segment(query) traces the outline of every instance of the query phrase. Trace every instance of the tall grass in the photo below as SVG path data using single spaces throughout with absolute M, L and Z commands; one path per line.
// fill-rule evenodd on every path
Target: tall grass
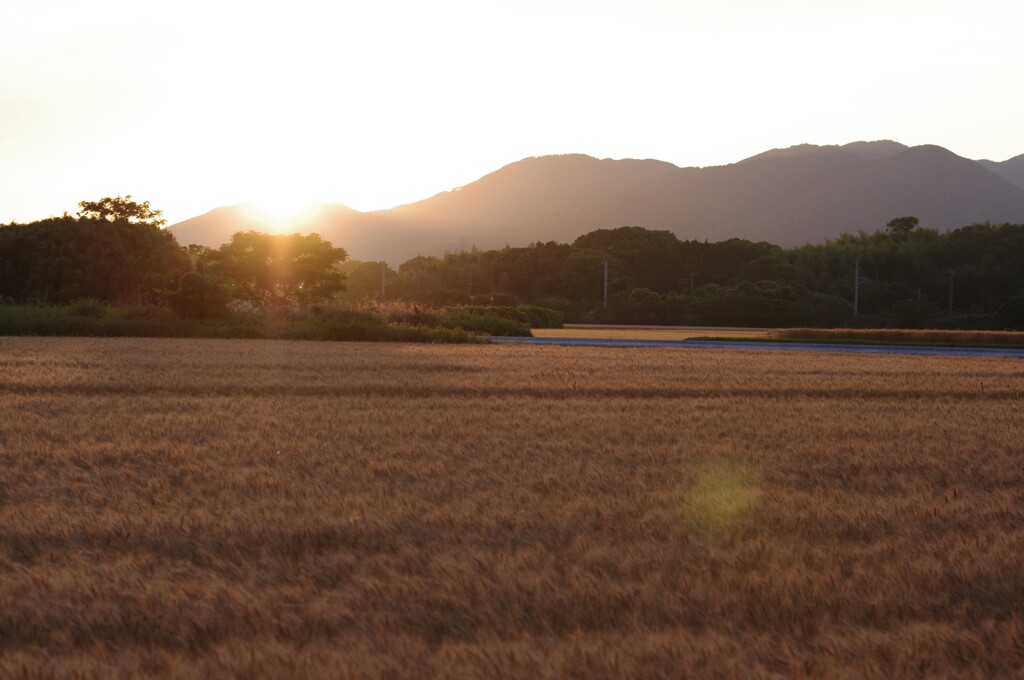
M 358 308 L 377 312 L 394 321 L 415 325 L 422 324 L 451 328 L 459 328 L 495 336 L 530 336 L 532 329 L 562 328 L 564 313 L 555 310 L 527 305 L 510 306 L 452 305 L 437 308 L 406 301 L 375 301 L 362 303 Z
M 564 313 L 551 309 L 541 307 L 525 305 L 511 306 L 491 306 L 467 305 L 455 307 L 445 307 L 441 309 L 441 314 L 480 317 L 497 317 L 517 322 L 533 329 L 545 329 L 562 328 L 564 321 Z
M 188 319 L 179 316 L 166 307 L 154 306 L 116 307 L 93 301 L 84 301 L 68 306 L 23 305 L 15 306 L 0 306 L 0 335 L 199 338 L 254 338 L 320 340 L 432 342 L 466 343 L 490 335 L 530 335 L 530 325 L 503 316 L 504 312 L 489 315 L 486 308 L 473 308 L 467 311 L 456 307 L 433 311 L 408 308 L 395 308 L 315 306 L 307 309 L 232 310 L 223 316 L 204 320 Z
M 84 301 L 68 306 L 38 305 L 0 305 L 0 335 L 15 336 L 25 335 L 54 336 L 209 338 L 214 337 L 244 337 L 248 322 L 238 315 L 213 323 L 190 322 L 182 319 L 167 307 L 150 306 L 113 307 L 94 301 Z

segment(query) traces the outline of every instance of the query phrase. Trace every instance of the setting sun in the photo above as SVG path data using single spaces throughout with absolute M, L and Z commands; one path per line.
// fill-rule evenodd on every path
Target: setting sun
M 267 197 L 246 204 L 247 208 L 254 216 L 267 223 L 268 227 L 277 233 L 286 233 L 292 231 L 297 223 L 312 213 L 314 205 L 311 201 L 286 197 Z
M 573 0 L 478 3 L 450 0 L 434 3 L 319 3 L 303 0 L 284 6 L 223 0 L 137 7 L 126 0 L 99 0 L 95 3 L 17 0 L 0 4 L 0 25 L 9 28 L 0 47 L 0 221 L 27 220 L 73 208 L 82 198 L 132 193 L 160 206 L 170 224 L 289 187 L 363 211 L 388 209 L 458 187 L 521 157 L 582 152 L 600 158 L 657 158 L 684 167 L 728 164 L 763 151 L 803 143 L 834 144 L 863 139 L 893 139 L 909 145 L 938 144 L 968 158 L 1005 160 L 1024 148 L 1016 32 L 1024 20 L 1021 2 L 989 0 L 974 4 L 912 0 L 898 3 L 729 0 L 721 3 L 646 0 L 636 3 L 585 3 Z M 278 206 L 276 198 L 266 211 L 278 218 L 299 206 Z M 127 161 L 134 153 L 159 161 L 141 165 Z M 906 36 L 927 36 L 928 50 Z

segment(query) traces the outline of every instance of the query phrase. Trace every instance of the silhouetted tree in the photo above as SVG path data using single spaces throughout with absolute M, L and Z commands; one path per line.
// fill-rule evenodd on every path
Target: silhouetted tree
M 675 235 L 668 231 L 660 230 L 650 230 L 638 227 L 622 227 L 614 229 L 600 229 L 578 237 L 573 245 L 575 250 L 587 249 L 604 253 L 605 258 L 617 262 L 617 281 L 622 288 L 643 287 L 662 292 L 674 290 L 684 276 L 680 254 L 681 243 Z
M 234 297 L 265 305 L 300 303 L 304 304 L 327 300 L 345 289 L 345 274 L 335 266 L 347 258 L 346 251 L 333 245 L 316 234 L 270 235 L 254 231 L 234 233 L 230 242 L 222 246 L 210 256 L 210 269 L 228 283 Z
M 186 317 L 200 319 L 225 314 L 230 297 L 230 293 L 224 284 L 212 276 L 194 271 L 189 271 L 182 275 L 178 288 L 174 291 L 167 294 L 168 303 L 176 312 Z
M 1002 328 L 1016 330 L 1024 330 L 1024 290 L 1020 290 L 1012 297 L 1000 306 L 995 315 L 995 320 L 997 325 Z
M 742 281 L 795 281 L 799 279 L 799 271 L 778 254 L 770 254 L 751 260 L 740 267 L 737 278 Z
M 0 297 L 19 302 L 65 303 L 87 298 L 108 302 L 157 302 L 165 290 L 175 288 L 181 275 L 190 268 L 188 258 L 170 234 L 149 221 L 135 222 L 123 217 L 103 217 L 103 211 L 94 211 L 88 202 L 84 202 L 83 217 L 62 216 L 23 225 L 0 226 Z M 151 218 L 159 212 L 148 209 L 135 214 Z
M 394 287 L 398 282 L 398 275 L 384 263 L 378 262 L 362 262 L 347 274 L 346 283 L 346 297 L 355 299 L 376 298 L 380 296 L 381 286 L 382 267 L 384 268 L 385 286 L 385 293 L 388 298 L 393 297 L 395 293 Z
M 79 203 L 78 217 L 82 219 L 94 219 L 115 222 L 121 221 L 138 224 L 148 224 L 159 227 L 166 225 L 166 220 L 161 218 L 162 211 L 152 209 L 148 200 L 140 203 L 133 200 L 131 194 L 124 197 L 106 197 L 96 201 L 83 201 Z
M 572 254 L 567 257 L 560 273 L 560 289 L 567 297 L 580 300 L 601 300 L 603 296 L 603 263 L 609 259 L 605 253 L 596 250 L 574 247 Z M 609 268 L 614 273 L 619 272 L 619 266 Z
M 897 234 L 906 234 L 916 229 L 919 225 L 919 218 L 912 216 L 905 216 L 892 219 L 886 225 L 888 231 Z

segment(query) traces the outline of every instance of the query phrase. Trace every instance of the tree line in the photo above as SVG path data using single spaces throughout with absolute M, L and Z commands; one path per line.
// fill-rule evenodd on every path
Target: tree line
M 439 257 L 415 257 L 393 270 L 380 263 L 349 263 L 348 297 L 380 297 L 384 270 L 384 296 L 440 303 L 476 302 L 531 303 L 565 311 L 568 320 L 661 324 L 797 326 L 856 325 L 969 328 L 1024 328 L 1024 224 L 976 224 L 943 233 L 920 226 L 916 217 L 899 217 L 874 233 L 845 234 L 834 240 L 787 249 L 773 244 L 736 239 L 713 242 L 679 239 L 671 232 L 632 227 L 595 230 L 570 243 L 535 243 L 526 247 L 452 253 Z
M 345 274 L 338 267 L 348 254 L 315 234 L 270 235 L 257 232 L 240 232 L 218 250 L 192 245 L 182 247 L 162 226 L 161 211 L 152 209 L 148 202 L 138 203 L 127 196 L 80 203 L 80 212 L 26 224 L 11 224 L 0 228 L 0 302 L 65 304 L 87 299 L 112 304 L 167 304 L 184 316 L 200 318 L 222 314 L 231 300 L 257 307 L 280 307 L 329 301 L 345 289 Z
M 0 227 L 0 300 L 12 303 L 67 303 L 89 298 L 109 303 L 168 304 L 185 316 L 203 317 L 222 313 L 230 302 L 260 307 L 320 304 L 336 300 L 395 299 L 425 306 L 530 304 L 562 311 L 568 321 L 631 323 L 766 326 L 833 325 L 918 326 L 976 328 L 1024 328 L 1024 224 L 976 224 L 943 233 L 921 226 L 915 217 L 899 217 L 873 233 L 846 234 L 824 243 L 787 248 L 764 242 L 730 239 L 718 242 L 679 240 L 672 232 L 633 227 L 594 230 L 569 244 L 552 242 L 415 257 L 394 268 L 383 262 L 351 262 L 345 250 L 315 235 L 239 233 L 219 249 L 180 245 L 162 227 L 161 212 L 128 197 L 81 203 L 78 214 Z

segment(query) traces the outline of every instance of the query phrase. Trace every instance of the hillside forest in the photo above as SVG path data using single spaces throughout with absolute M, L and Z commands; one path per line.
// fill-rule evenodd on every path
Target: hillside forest
M 191 317 L 217 316 L 233 306 L 280 307 L 374 300 L 403 301 L 426 308 L 460 305 L 534 305 L 561 311 L 567 321 L 636 324 L 783 327 L 790 326 L 848 326 L 1024 329 L 1024 224 L 974 224 L 943 233 L 921 225 L 915 217 L 898 217 L 873 233 L 845 234 L 823 243 L 784 248 L 770 243 L 731 239 L 716 242 L 680 240 L 673 233 L 634 226 L 590 231 L 570 243 L 538 242 L 522 247 L 451 252 L 441 256 L 416 256 L 394 268 L 385 263 L 350 261 L 342 244 L 331 244 L 317 235 L 240 233 L 218 248 L 179 244 L 162 226 L 159 212 L 129 197 L 82 203 L 80 213 L 0 227 L 0 300 L 6 304 L 69 304 L 87 300 L 114 305 L 162 305 Z

